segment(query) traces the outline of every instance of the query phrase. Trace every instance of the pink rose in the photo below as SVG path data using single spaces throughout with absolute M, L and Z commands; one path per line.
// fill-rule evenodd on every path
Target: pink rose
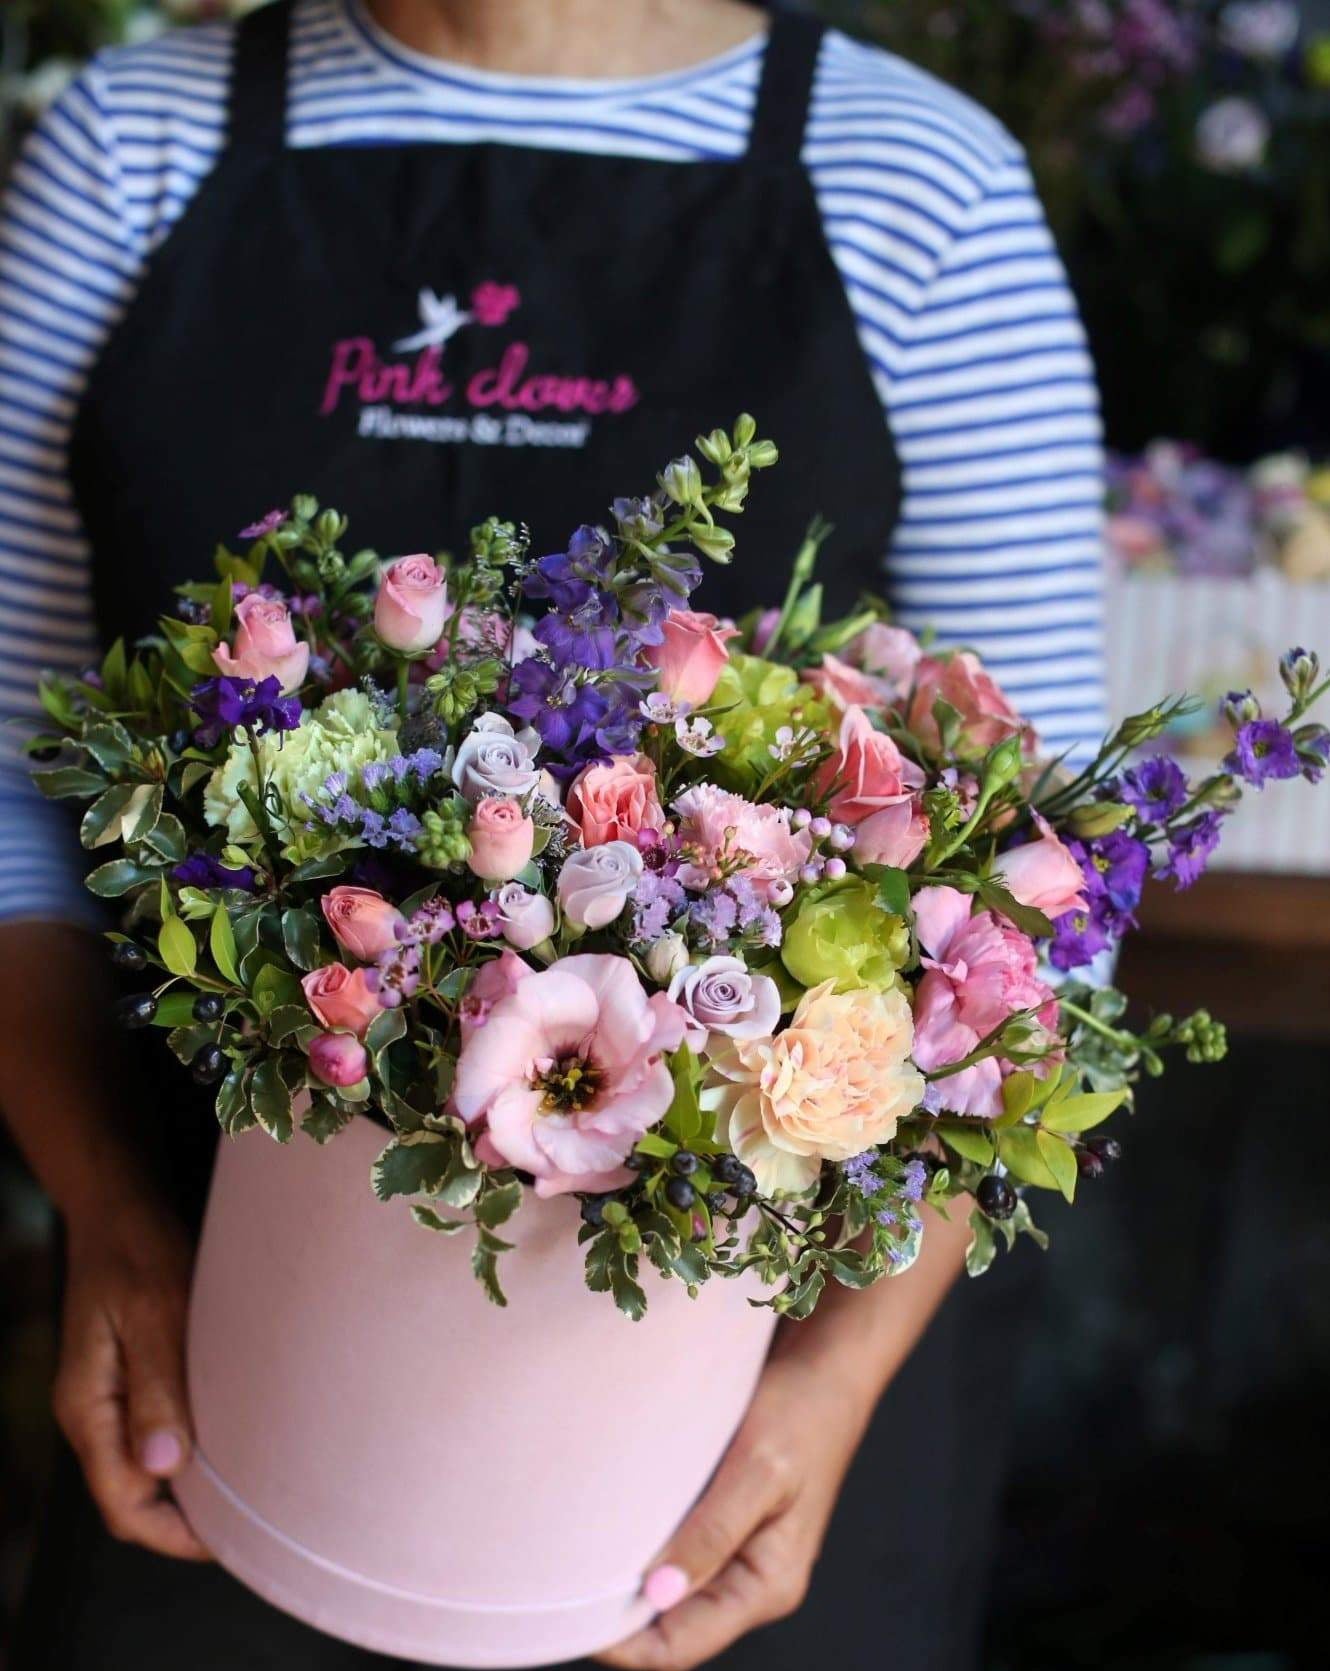
M 344 1087 L 357 1084 L 366 1077 L 368 1058 L 364 1046 L 352 1034 L 344 1032 L 326 1032 L 311 1041 L 308 1052 L 311 1072 L 323 1083 L 335 1087 Z
M 321 900 L 324 917 L 340 948 L 361 962 L 372 962 L 384 952 L 395 948 L 399 942 L 395 930 L 405 922 L 397 908 L 372 889 L 339 884 Z
M 552 936 L 555 926 L 555 915 L 552 903 L 545 895 L 529 891 L 514 880 L 500 888 L 492 897 L 497 908 L 500 933 L 507 944 L 520 951 L 531 949 Z
M 961 1059 L 1017 1011 L 1032 1009 L 1050 1033 L 1057 1027 L 1057 1006 L 1053 990 L 1038 978 L 1034 942 L 1005 919 L 985 909 L 971 915 L 972 896 L 950 887 L 929 887 L 915 895 L 913 904 L 924 972 L 915 993 L 914 1061 L 926 1072 Z M 988 1058 L 962 1071 L 930 1084 L 925 1095 L 925 1108 L 989 1117 L 1002 1113 L 1001 1084 L 1015 1065 L 999 1058 Z
M 857 826 L 853 857 L 856 866 L 877 864 L 907 869 L 923 850 L 930 836 L 930 822 L 919 798 L 912 796 L 908 801 L 885 807 L 867 818 Z
M 473 873 L 482 879 L 494 882 L 509 882 L 530 860 L 534 849 L 535 825 L 515 798 L 489 796 L 477 802 L 467 830 L 472 850 L 467 862 Z
M 466 1124 L 484 1128 L 476 1143 L 479 1158 L 532 1173 L 538 1195 L 605 1190 L 629 1181 L 624 1163 L 639 1138 L 667 1112 L 675 1091 L 665 1053 L 677 1049 L 685 1034 L 686 1016 L 663 992 L 648 997 L 630 961 L 612 955 L 581 955 L 562 959 L 543 972 L 530 973 L 492 1007 L 484 1024 L 464 1038 L 457 1065 L 452 1102 Z
M 830 797 L 827 814 L 835 820 L 857 827 L 883 811 L 908 806 L 925 782 L 925 773 L 913 762 L 904 757 L 890 736 L 875 729 L 866 713 L 860 707 L 851 707 L 843 714 L 839 732 L 837 753 L 822 763 L 814 777 L 815 793 Z
M 1036 908 L 1052 919 L 1070 910 L 1086 910 L 1085 879 L 1078 863 L 1044 818 L 1036 814 L 1036 824 L 1040 832 L 1039 838 L 1002 854 L 994 864 L 994 871 L 1019 903 Z
M 821 666 L 804 672 L 801 677 L 836 709 L 843 711 L 852 706 L 868 709 L 883 709 L 893 698 L 893 690 L 887 682 L 865 673 L 833 655 L 824 653 Z
M 673 803 L 679 818 L 681 857 L 678 879 L 686 888 L 703 891 L 724 875 L 739 873 L 751 881 L 765 902 L 775 886 L 796 881 L 801 866 L 808 861 L 812 843 L 807 830 L 793 831 L 788 809 L 756 804 L 707 783 L 691 787 Z
M 667 821 L 657 795 L 655 766 L 645 755 L 615 756 L 609 763 L 588 766 L 570 786 L 564 808 L 577 827 L 584 847 L 591 847 L 615 840 L 635 841 L 641 831 L 660 831 Z
M 374 625 L 379 638 L 390 649 L 403 654 L 412 654 L 434 648 L 443 632 L 448 610 L 445 573 L 430 556 L 419 554 L 400 558 L 388 565 L 383 575 L 375 602 Z
M 657 688 L 676 702 L 683 702 L 694 708 L 704 705 L 710 698 L 728 660 L 727 641 L 738 636 L 738 628 L 709 613 L 672 609 L 663 624 L 663 642 L 645 649 L 645 659 L 657 672 Z
M 904 697 L 913 682 L 923 652 L 917 638 L 905 629 L 877 621 L 859 634 L 846 646 L 845 659 L 852 665 L 886 683 L 893 697 Z
M 974 654 L 960 650 L 945 658 L 925 657 L 919 662 L 914 693 L 907 717 L 908 728 L 927 746 L 937 750 L 942 744 L 932 709 L 938 697 L 958 712 L 962 724 L 955 751 L 962 757 L 981 755 L 1000 741 L 1025 729 L 1025 723 Z
M 299 689 L 307 674 L 310 652 L 308 644 L 297 642 L 288 606 L 280 600 L 267 597 L 258 592 L 250 592 L 235 605 L 236 629 L 233 649 L 221 643 L 213 651 L 213 661 L 223 676 L 260 681 L 270 676 L 278 678 L 283 694 Z
M 345 1030 L 360 1038 L 382 1009 L 378 996 L 369 983 L 368 972 L 363 967 L 352 970 L 340 963 L 332 963 L 310 972 L 302 978 L 301 984 L 308 1006 L 322 1026 L 334 1030 Z

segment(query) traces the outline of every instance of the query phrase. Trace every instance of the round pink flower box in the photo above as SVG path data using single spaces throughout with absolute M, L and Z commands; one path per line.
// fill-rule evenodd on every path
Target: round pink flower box
M 301 1136 L 282 1148 L 255 1132 L 221 1146 L 196 1267 L 188 1336 L 188 1372 L 197 1448 L 175 1491 L 191 1525 L 225 1568 L 272 1604 L 333 1635 L 376 1651 L 454 1668 L 547 1665 L 598 1651 L 641 1627 L 651 1615 L 640 1594 L 643 1573 L 707 1481 L 744 1413 L 769 1346 L 774 1314 L 747 1302 L 762 1290 L 752 1280 L 710 1282 L 695 1301 L 644 1264 L 649 1313 L 636 1325 L 584 1286 L 576 1201 L 527 1197 L 502 1236 L 517 1245 L 500 1261 L 508 1308 L 492 1306 L 470 1272 L 470 1232 L 449 1239 L 417 1227 L 403 1204 L 376 1201 L 368 1171 L 387 1134 L 360 1118 L 323 1149 Z

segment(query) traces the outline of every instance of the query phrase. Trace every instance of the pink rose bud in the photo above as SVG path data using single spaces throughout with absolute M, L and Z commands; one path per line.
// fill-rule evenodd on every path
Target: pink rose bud
M 445 572 L 428 555 L 418 554 L 397 559 L 385 569 L 375 603 L 374 626 L 381 641 L 390 649 L 403 654 L 412 654 L 434 648 L 444 630 L 448 609 Z
M 221 675 L 258 681 L 276 676 L 284 694 L 297 690 L 307 676 L 310 652 L 308 644 L 297 642 L 289 610 L 284 602 L 252 591 L 235 605 L 236 629 L 233 648 L 221 643 L 213 650 L 213 660 Z
M 324 1084 L 339 1087 L 355 1085 L 366 1077 L 368 1058 L 364 1046 L 349 1032 L 327 1032 L 314 1039 L 309 1046 L 310 1071 Z
M 662 625 L 663 642 L 644 651 L 645 658 L 657 672 L 657 689 L 677 702 L 687 702 L 693 709 L 703 705 L 711 698 L 728 658 L 727 641 L 738 635 L 738 629 L 708 613 L 673 609 Z
M 1018 902 L 1037 909 L 1052 919 L 1071 910 L 1083 910 L 1087 907 L 1084 894 L 1085 878 L 1078 863 L 1044 818 L 1036 815 L 1039 838 L 1002 854 L 993 866 L 994 872 Z
M 386 951 L 394 949 L 399 943 L 396 930 L 405 922 L 397 908 L 372 889 L 341 885 L 332 889 L 321 901 L 324 916 L 340 948 L 361 962 L 372 962 Z
M 485 797 L 476 804 L 467 832 L 472 847 L 467 866 L 479 877 L 490 882 L 507 882 L 516 876 L 530 860 L 534 849 L 535 831 L 533 820 L 523 812 L 517 799 L 505 797 Z
M 364 968 L 352 970 L 339 962 L 315 969 L 302 978 L 301 985 L 311 1011 L 323 1027 L 334 1030 L 345 1030 L 361 1037 L 383 1008 Z

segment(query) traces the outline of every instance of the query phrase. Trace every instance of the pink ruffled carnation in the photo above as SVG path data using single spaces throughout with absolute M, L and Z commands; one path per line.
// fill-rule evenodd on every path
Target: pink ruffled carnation
M 773 886 L 782 882 L 795 883 L 801 866 L 809 860 L 812 843 L 807 831 L 792 830 L 789 810 L 769 805 L 758 805 L 708 783 L 690 788 L 673 803 L 679 820 L 678 837 L 682 861 L 676 874 L 684 887 L 700 892 L 736 874 L 747 877 L 765 904 Z

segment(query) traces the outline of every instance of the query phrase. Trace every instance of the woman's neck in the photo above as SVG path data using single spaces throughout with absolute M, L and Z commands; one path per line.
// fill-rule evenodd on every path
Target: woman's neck
M 630 78 L 683 69 L 734 48 L 759 31 L 764 17 L 759 7 L 742 0 L 364 0 L 371 17 L 404 46 L 439 59 L 500 73 L 578 78 Z

